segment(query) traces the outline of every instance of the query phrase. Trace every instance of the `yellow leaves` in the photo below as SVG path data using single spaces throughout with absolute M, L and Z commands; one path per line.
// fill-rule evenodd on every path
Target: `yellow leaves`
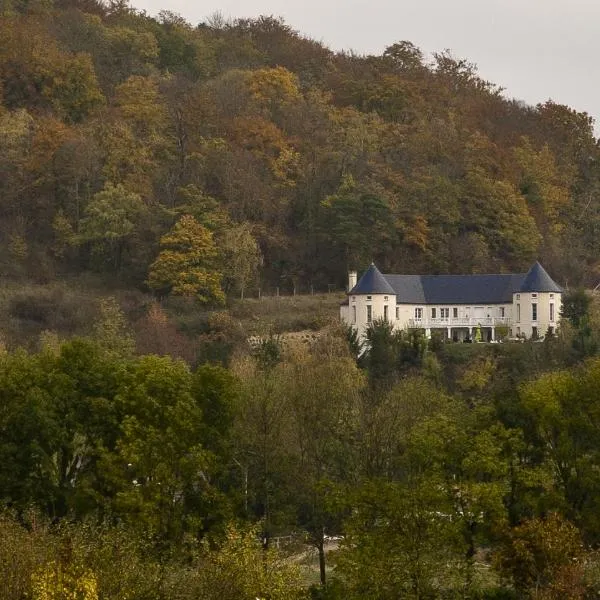
M 562 408 L 561 407 L 575 391 L 576 383 L 572 374 L 566 371 L 558 371 L 545 374 L 535 381 L 523 386 L 520 391 L 520 395 L 522 399 L 523 406 L 537 416 L 540 426 L 549 421 L 560 418 Z
M 158 82 L 155 78 L 132 76 L 115 89 L 115 102 L 121 117 L 130 123 L 134 124 L 136 128 L 149 135 L 159 131 L 166 125 L 167 110 L 159 90 Z
M 221 286 L 222 274 L 214 268 L 217 250 L 212 233 L 189 215 L 184 215 L 167 234 L 161 238 L 161 251 L 155 262 L 151 265 L 147 283 L 152 289 L 184 296 L 193 296 L 202 303 L 216 302 L 221 304 L 225 299 Z
M 54 242 L 52 246 L 52 250 L 56 257 L 62 258 L 67 250 L 69 248 L 77 244 L 77 236 L 70 222 L 65 215 L 63 210 L 61 208 L 55 216 L 52 225 L 54 236 Z
M 554 155 L 546 143 L 540 150 L 534 149 L 529 139 L 523 136 L 519 147 L 514 149 L 514 155 L 521 172 L 520 186 L 529 203 L 532 207 L 539 221 L 543 223 L 551 233 L 557 235 L 563 231 L 562 212 L 569 206 L 571 201 L 569 188 L 572 182 L 571 174 L 559 169 Z
M 231 141 L 268 163 L 272 173 L 282 185 L 294 187 L 300 164 L 300 154 L 294 150 L 282 131 L 273 123 L 261 117 L 238 117 L 232 121 L 230 137 Z
M 404 238 L 407 245 L 412 246 L 423 252 L 427 250 L 429 234 L 430 230 L 426 218 L 421 215 L 416 215 L 408 226 L 404 230 Z
M 107 154 L 103 171 L 108 179 L 126 183 L 129 188 L 145 196 L 152 196 L 152 178 L 159 167 L 159 158 L 169 143 L 166 137 L 167 117 L 167 109 L 160 93 L 158 79 L 147 77 L 133 76 L 116 88 L 115 95 L 115 108 L 112 112 L 110 121 L 100 125 L 98 133 Z
M 50 177 L 52 171 L 48 166 L 53 160 L 55 154 L 68 138 L 71 134 L 71 129 L 62 122 L 53 117 L 37 117 L 32 140 L 29 167 L 33 171 L 43 171 L 43 177 Z
M 256 70 L 250 73 L 248 84 L 252 97 L 261 104 L 269 108 L 275 105 L 282 104 L 294 101 L 300 97 L 299 84 L 297 76 L 283 67 L 276 67 Z
M 12 233 L 9 237 L 8 249 L 9 253 L 13 260 L 20 262 L 24 261 L 27 257 L 29 253 L 29 248 L 26 240 L 24 236 L 20 234 L 16 233 Z
M 34 129 L 34 118 L 24 109 L 18 109 L 18 110 L 0 115 L 0 151 L 5 159 L 16 160 L 23 157 L 29 149 Z
M 105 101 L 98 84 L 91 58 L 87 53 L 72 54 L 64 51 L 59 47 L 56 39 L 48 33 L 43 23 L 36 18 L 29 19 L 0 19 L 0 78 L 8 82 L 7 89 L 11 91 L 5 99 L 11 104 L 51 106 L 63 118 L 72 122 L 80 121 L 96 107 Z
M 140 32 L 124 27 L 110 27 L 104 31 L 114 51 L 118 53 L 130 54 L 145 62 L 151 62 L 159 56 L 159 47 L 155 36 L 149 32 Z
M 280 153 L 282 149 L 287 147 L 283 132 L 272 122 L 260 117 L 239 117 L 234 119 L 231 125 L 231 141 L 245 149 L 259 156 L 264 157 L 272 158 Z
M 47 564 L 32 576 L 32 600 L 98 600 L 98 589 L 96 577 L 92 571 L 79 565 L 71 564 L 66 566 L 58 562 L 54 561 Z
M 459 387 L 465 391 L 482 392 L 489 384 L 496 370 L 496 363 L 491 357 L 485 356 L 471 364 L 466 368 L 457 382 Z
M 203 588 L 209 593 L 209 598 L 217 598 L 225 594 L 227 598 L 235 597 L 253 599 L 290 600 L 302 597 L 300 571 L 292 561 L 285 560 L 272 550 L 263 550 L 257 527 L 241 530 L 229 525 L 223 543 L 217 551 L 206 551 L 201 558 L 205 561 Z
M 301 161 L 301 154 L 288 147 L 282 149 L 278 157 L 272 161 L 272 171 L 274 175 L 281 183 L 283 185 L 291 187 L 295 186 L 295 181 L 298 175 Z

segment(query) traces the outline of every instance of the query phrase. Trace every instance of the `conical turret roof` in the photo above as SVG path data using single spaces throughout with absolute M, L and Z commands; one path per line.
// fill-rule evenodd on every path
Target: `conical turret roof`
M 561 287 L 554 282 L 539 262 L 536 262 L 530 269 L 526 275 L 519 289 L 520 292 L 556 292 L 560 293 L 563 291 Z
M 373 262 L 362 276 L 355 287 L 348 293 L 353 294 L 384 294 L 395 295 L 395 291 L 382 273 L 376 267 Z

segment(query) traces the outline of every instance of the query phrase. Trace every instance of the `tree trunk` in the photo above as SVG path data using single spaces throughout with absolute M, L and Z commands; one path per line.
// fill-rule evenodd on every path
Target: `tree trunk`
M 326 587 L 326 567 L 324 545 L 324 537 L 322 533 L 317 545 L 319 556 L 320 581 L 322 587 Z

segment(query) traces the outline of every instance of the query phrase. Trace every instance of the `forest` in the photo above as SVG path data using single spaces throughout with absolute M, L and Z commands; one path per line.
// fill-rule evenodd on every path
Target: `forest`
M 225 294 L 257 293 L 257 289 L 296 291 L 343 289 L 348 268 L 360 270 L 374 260 L 384 273 L 524 272 L 537 258 L 561 284 L 596 285 L 600 278 L 598 230 L 600 221 L 598 150 L 591 117 L 551 101 L 533 107 L 505 97 L 500 87 L 481 78 L 474 65 L 443 50 L 429 59 L 409 41 L 394 42 L 378 57 L 333 52 L 273 17 L 228 21 L 216 15 L 195 27 L 166 10 L 155 19 L 116 0 L 2 0 L 0 7 L 0 275 L 43 282 L 88 272 L 159 294 L 197 291 L 200 299 L 219 302 Z M 200 240 L 195 255 L 188 246 Z M 189 270 L 194 260 L 203 266 Z
M 500 86 L 480 78 L 476 66 L 444 49 L 430 57 L 401 37 L 378 57 L 332 51 L 272 16 L 227 21 L 217 14 L 194 26 L 168 10 L 153 18 L 119 0 L 0 0 L 0 551 L 1 600 L 269 600 L 406 599 L 587 600 L 600 595 L 600 304 L 591 289 L 600 281 L 599 151 L 591 117 L 549 100 L 534 107 L 505 97 Z M 338 306 L 349 268 L 360 270 L 374 260 L 385 273 L 523 272 L 538 259 L 566 289 L 560 331 L 538 343 L 452 344 L 372 323 L 365 344 L 338 323 Z

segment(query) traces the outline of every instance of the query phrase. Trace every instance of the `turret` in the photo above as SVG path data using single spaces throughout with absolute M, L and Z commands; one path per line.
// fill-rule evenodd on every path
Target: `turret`
M 383 274 L 376 267 L 373 262 L 357 283 L 352 280 L 353 273 L 349 274 L 348 306 L 342 316 L 345 321 L 357 329 L 360 335 L 364 335 L 365 330 L 371 322 L 377 319 L 384 319 L 393 323 L 395 319 L 396 301 L 396 293 Z
M 538 261 L 536 262 L 527 273 L 518 289 L 513 292 L 513 335 L 529 338 L 537 338 L 555 332 L 559 319 L 562 300 L 562 289 L 548 274 Z

